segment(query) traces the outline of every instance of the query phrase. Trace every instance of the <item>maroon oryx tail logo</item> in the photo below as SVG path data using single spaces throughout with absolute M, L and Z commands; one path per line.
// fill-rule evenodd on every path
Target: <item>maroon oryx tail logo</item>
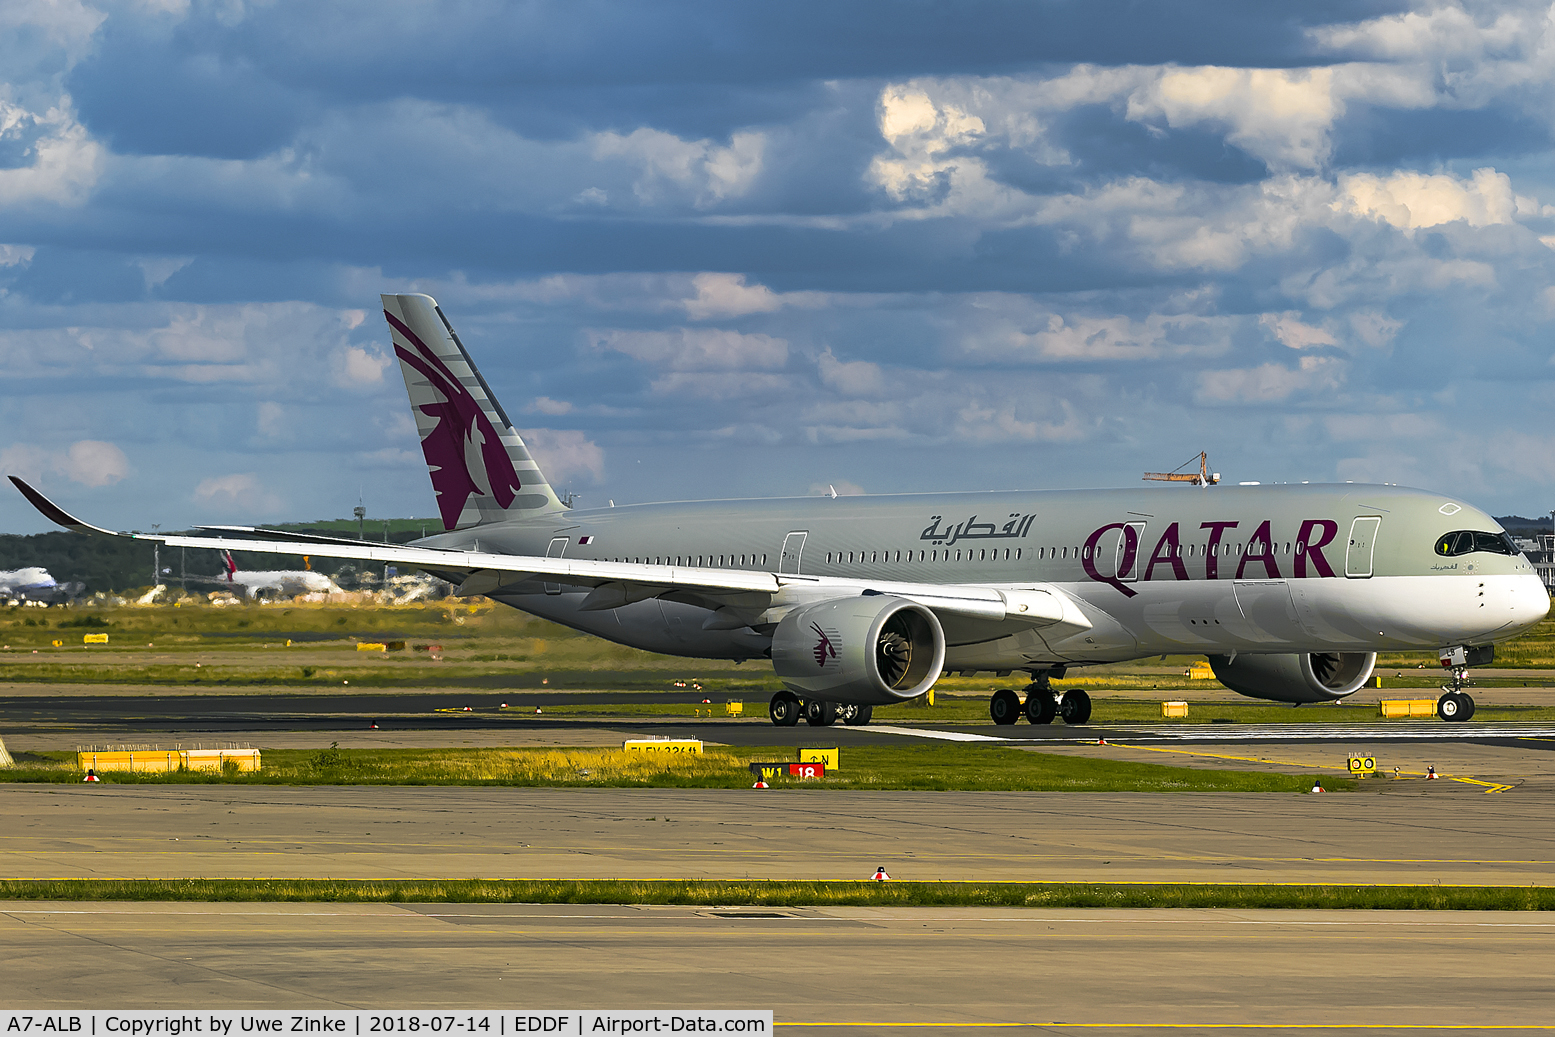
M 812 629 L 819 638 L 813 649 L 818 667 L 824 667 L 828 658 L 837 659 L 837 652 L 830 635 L 816 623 L 812 623 Z
M 401 361 L 423 375 L 443 400 L 419 405 L 421 411 L 439 422 L 421 443 L 446 530 L 455 528 L 470 496 L 490 498 L 503 510 L 512 505 L 522 484 L 499 436 L 480 404 L 438 355 L 404 323 L 385 310 L 387 321 L 410 345 L 415 353 L 397 344 L 394 351 Z

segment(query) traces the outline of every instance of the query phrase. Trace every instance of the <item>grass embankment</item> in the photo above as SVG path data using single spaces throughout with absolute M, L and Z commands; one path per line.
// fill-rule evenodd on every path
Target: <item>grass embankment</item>
M 160 774 L 106 772 L 103 782 L 122 784 L 321 785 L 475 785 L 590 788 L 744 788 L 753 783 L 750 762 L 797 760 L 797 747 L 735 748 L 716 747 L 701 754 L 649 754 L 613 749 L 384 749 L 264 750 L 262 771 L 246 774 L 191 771 Z M 819 779 L 780 779 L 773 788 L 908 790 L 1150 792 L 1308 792 L 1315 778 L 1268 773 L 1190 768 L 1045 754 L 1011 749 L 932 745 L 844 748 L 840 768 Z M 73 753 L 46 753 L 47 763 L 28 762 L 0 773 L 0 782 L 80 782 Z M 1351 779 L 1324 777 L 1324 788 L 1342 790 L 1355 787 Z
M 245 604 L 223 607 L 137 606 L 9 609 L 0 614 L 0 660 L 6 680 L 45 683 L 147 684 L 192 688 L 240 685 L 375 688 L 465 687 L 515 690 L 525 688 L 668 689 L 676 679 L 700 681 L 710 697 L 747 695 L 764 699 L 780 687 L 767 665 L 663 656 L 615 645 L 480 599 L 448 599 L 407 605 Z M 1074 671 L 1060 686 L 1139 691 L 1142 699 L 1160 698 L 1157 693 L 1210 687 L 1212 682 L 1188 680 L 1181 672 L 1202 656 L 1184 655 Z M 1378 661 L 1387 689 L 1431 691 L 1442 681 L 1434 652 L 1385 654 Z M 1549 619 L 1523 636 L 1496 649 L 1496 668 L 1555 668 L 1555 619 Z M 986 695 L 990 686 L 1020 687 L 1022 675 L 994 680 L 985 674 L 973 677 L 946 676 L 938 686 L 944 692 Z M 357 653 L 352 642 L 392 640 L 441 645 L 442 652 Z M 108 645 L 82 645 L 83 633 L 108 633 Z M 1486 681 L 1484 687 L 1519 686 L 1521 679 Z
M 1162 884 L 795 881 L 388 880 L 384 881 L 179 879 L 164 880 L 0 880 L 0 899 L 73 901 L 410 903 L 635 904 L 705 907 L 984 907 L 1007 908 L 1159 908 L 1543 911 L 1555 909 L 1555 887 L 1354 886 L 1249 884 Z

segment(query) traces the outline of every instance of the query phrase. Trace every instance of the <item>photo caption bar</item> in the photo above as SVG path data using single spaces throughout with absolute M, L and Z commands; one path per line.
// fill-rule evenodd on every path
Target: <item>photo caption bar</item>
M 555 1037 L 588 1037 L 594 1035 L 705 1033 L 772 1034 L 774 1014 L 769 1010 L 606 1010 L 508 1009 L 504 1010 L 425 1011 L 382 1010 L 222 1011 L 0 1010 L 0 1037 L 245 1037 L 262 1034 L 312 1034 L 369 1037 L 389 1035 L 488 1037 L 540 1034 Z

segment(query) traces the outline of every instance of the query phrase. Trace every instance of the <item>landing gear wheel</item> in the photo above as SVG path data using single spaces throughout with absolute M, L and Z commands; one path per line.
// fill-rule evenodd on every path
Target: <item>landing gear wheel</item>
M 993 721 L 996 725 L 1012 725 L 1017 721 L 1022 711 L 1022 707 L 1019 695 L 1011 689 L 999 689 L 990 698 L 990 714 Z
M 1462 692 L 1448 692 L 1438 699 L 1438 714 L 1444 721 L 1453 722 L 1465 722 L 1471 718 L 1475 710 L 1475 705 L 1471 696 Z
M 1030 693 L 1026 699 L 1025 708 L 1028 721 L 1035 725 L 1043 725 L 1050 724 L 1056 716 L 1058 704 L 1054 696 L 1045 687 Z
M 772 723 L 777 726 L 793 726 L 797 724 L 801 712 L 799 699 L 792 693 L 786 690 L 777 692 L 769 702 L 769 717 Z
M 833 702 L 812 699 L 805 702 L 805 719 L 810 726 L 819 727 L 829 726 L 838 718 L 838 705 Z
M 1058 702 L 1058 713 L 1067 725 L 1083 725 L 1089 721 L 1092 709 L 1091 701 L 1087 693 L 1082 690 L 1075 689 L 1065 692 Z
M 859 705 L 843 707 L 842 719 L 845 725 L 852 726 L 868 725 L 872 717 L 872 706 L 868 705 Z

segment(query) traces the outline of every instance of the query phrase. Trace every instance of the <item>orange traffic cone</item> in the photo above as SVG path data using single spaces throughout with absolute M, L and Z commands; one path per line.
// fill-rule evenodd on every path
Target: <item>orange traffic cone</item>
M 378 729 L 379 725 L 375 722 L 371 722 L 370 727 L 372 729 Z
M 1312 787 L 1311 792 L 1315 794 L 1325 792 L 1320 783 L 1317 783 Z
M 1105 737 L 1098 739 L 1097 745 L 1106 745 L 1108 744 Z
M 542 709 L 537 706 L 535 710 L 535 715 L 542 715 Z
M 770 786 L 763 780 L 759 780 L 751 787 L 758 789 L 766 789 Z
M 84 782 L 99 782 L 100 780 L 96 774 L 94 769 L 88 769 L 86 775 L 83 779 Z
M 889 881 L 890 877 L 885 871 L 883 866 L 879 866 L 872 877 L 872 881 Z
M 1438 777 L 1434 769 L 1434 766 L 1428 766 L 1426 777 L 1427 780 L 1434 780 Z

